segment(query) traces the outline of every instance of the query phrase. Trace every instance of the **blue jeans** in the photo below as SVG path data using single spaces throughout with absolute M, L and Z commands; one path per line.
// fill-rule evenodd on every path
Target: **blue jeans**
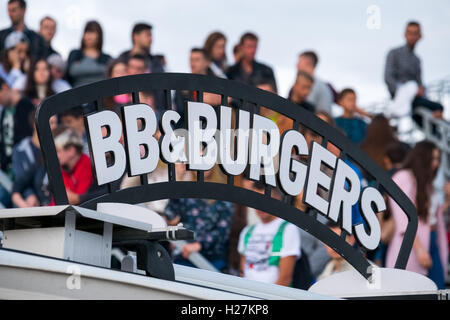
M 12 203 L 11 199 L 11 195 L 0 183 L 0 203 L 6 208 L 11 208 Z
M 422 107 L 427 109 L 432 112 L 437 111 L 441 111 L 443 110 L 443 106 L 439 103 L 432 101 L 428 99 L 423 96 L 419 97 L 417 97 L 413 100 L 412 105 L 413 116 L 412 118 L 421 128 L 423 123 L 422 118 L 420 115 L 414 114 L 414 110 L 418 107 Z
M 429 270 L 427 276 L 436 283 L 439 290 L 445 289 L 445 277 L 442 265 L 442 262 L 440 257 L 439 248 L 437 244 L 437 235 L 436 231 L 432 231 L 430 237 L 430 254 L 432 261 L 432 266 Z

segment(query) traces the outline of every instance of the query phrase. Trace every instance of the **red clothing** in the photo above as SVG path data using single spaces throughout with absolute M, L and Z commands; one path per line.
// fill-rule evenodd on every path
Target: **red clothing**
M 92 182 L 93 178 L 91 164 L 90 159 L 86 154 L 82 154 L 79 160 L 76 164 L 71 172 L 67 172 L 62 169 L 62 174 L 66 190 L 69 190 L 79 195 L 83 194 L 87 192 Z

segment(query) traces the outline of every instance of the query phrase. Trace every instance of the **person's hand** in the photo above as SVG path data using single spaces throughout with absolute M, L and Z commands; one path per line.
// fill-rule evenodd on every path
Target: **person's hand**
M 430 269 L 432 266 L 432 260 L 430 255 L 429 252 L 422 248 L 416 252 L 419 264 L 424 268 L 426 269 Z
M 69 203 L 69 204 L 74 205 L 76 205 L 80 203 L 80 195 L 77 194 L 73 192 L 72 191 L 67 189 L 66 191 Z
M 8 58 L 11 64 L 13 69 L 17 69 L 20 70 L 21 66 L 19 55 L 16 49 L 13 49 L 8 52 Z
M 167 218 L 165 218 L 167 222 L 168 225 L 173 226 L 177 226 L 180 222 L 181 219 L 179 215 L 177 215 L 174 219 L 170 220 L 167 220 Z
M 28 207 L 38 207 L 40 204 L 38 198 L 37 199 L 36 195 L 33 194 L 29 196 L 25 199 L 25 201 Z
M 417 96 L 419 97 L 424 95 L 425 93 L 425 88 L 423 86 L 419 86 L 416 96 Z
M 28 58 L 27 57 L 23 63 L 23 71 L 24 69 L 25 73 L 28 73 L 29 69 L 30 71 L 31 64 L 31 60 Z
M 193 243 L 189 243 L 183 246 L 182 249 L 181 253 L 183 257 L 183 258 L 188 259 L 189 255 L 193 252 L 197 252 L 201 250 L 201 245 L 199 242 L 195 242 Z

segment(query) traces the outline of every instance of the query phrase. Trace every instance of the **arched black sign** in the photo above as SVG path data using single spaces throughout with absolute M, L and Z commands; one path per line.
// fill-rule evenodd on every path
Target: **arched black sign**
M 36 116 L 36 124 L 54 201 L 56 205 L 69 204 L 49 124 L 49 118 L 74 107 L 88 103 L 94 103 L 97 113 L 103 110 L 102 102 L 104 98 L 125 94 L 132 94 L 134 104 L 139 102 L 139 92 L 143 91 L 164 92 L 166 108 L 171 108 L 171 90 L 184 90 L 197 93 L 200 102 L 205 92 L 221 95 L 223 105 L 228 105 L 227 99 L 232 98 L 239 103 L 237 108 L 246 110 L 253 114 L 259 114 L 261 105 L 293 120 L 293 129 L 298 130 L 299 125 L 309 128 L 322 137 L 322 146 L 326 147 L 329 142 L 341 150 L 339 158 L 343 160 L 348 158 L 359 165 L 375 180 L 375 188 L 382 187 L 387 193 L 400 207 L 408 217 L 408 224 L 395 267 L 405 269 L 412 248 L 418 224 L 418 217 L 414 206 L 409 199 L 380 167 L 375 164 L 366 154 L 336 129 L 330 126 L 310 112 L 277 95 L 234 81 L 192 74 L 144 74 L 111 79 L 76 88 L 45 99 L 39 107 Z M 229 175 L 227 184 L 204 182 L 203 172 L 197 171 L 197 182 L 175 181 L 174 165 L 168 164 L 168 182 L 148 184 L 146 175 L 140 177 L 143 185 L 108 193 L 80 205 L 94 210 L 98 202 L 119 202 L 133 204 L 169 198 L 206 198 L 233 202 L 264 211 L 291 222 L 331 247 L 350 263 L 356 270 L 366 278 L 370 277 L 369 264 L 361 251 L 350 246 L 343 237 L 336 234 L 317 220 L 317 216 L 304 213 L 292 205 L 292 197 L 287 195 L 281 200 L 271 197 L 271 187 L 267 185 L 265 194 L 254 192 L 234 185 L 234 177 Z

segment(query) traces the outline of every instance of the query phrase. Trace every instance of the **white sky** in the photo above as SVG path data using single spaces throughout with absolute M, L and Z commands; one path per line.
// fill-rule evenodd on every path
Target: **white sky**
M 170 72 L 189 72 L 188 59 L 189 50 L 195 46 L 202 46 L 205 39 L 211 31 L 220 30 L 228 36 L 227 50 L 228 58 L 232 61 L 232 48 L 243 32 L 250 30 L 258 34 L 260 38 L 257 60 L 274 67 L 281 96 L 286 96 L 294 78 L 297 58 L 301 51 L 313 49 L 318 52 L 320 60 L 317 72 L 319 77 L 332 83 L 337 90 L 350 86 L 356 89 L 362 106 L 385 99 L 388 95 L 383 79 L 384 60 L 389 49 L 404 44 L 403 33 L 406 22 L 413 19 L 422 23 L 424 37 L 417 47 L 417 53 L 422 59 L 423 76 L 425 83 L 450 75 L 450 0 L 418 1 L 394 1 L 338 0 L 304 1 L 284 0 L 270 1 L 230 0 L 225 1 L 201 0 L 166 0 L 162 1 L 134 0 L 60 0 L 29 0 L 26 20 L 28 27 L 37 30 L 40 19 L 45 15 L 53 16 L 58 22 L 58 29 L 53 46 L 66 57 L 70 50 L 78 47 L 86 20 L 97 19 L 104 29 L 104 51 L 114 56 L 131 46 L 130 34 L 133 24 L 139 20 L 153 24 L 153 41 L 152 52 L 165 54 Z M 374 15 L 366 11 L 372 5 L 376 5 L 380 13 L 380 29 L 367 28 L 367 20 Z M 0 0 L 0 28 L 8 27 L 10 23 L 7 14 L 7 0 Z

